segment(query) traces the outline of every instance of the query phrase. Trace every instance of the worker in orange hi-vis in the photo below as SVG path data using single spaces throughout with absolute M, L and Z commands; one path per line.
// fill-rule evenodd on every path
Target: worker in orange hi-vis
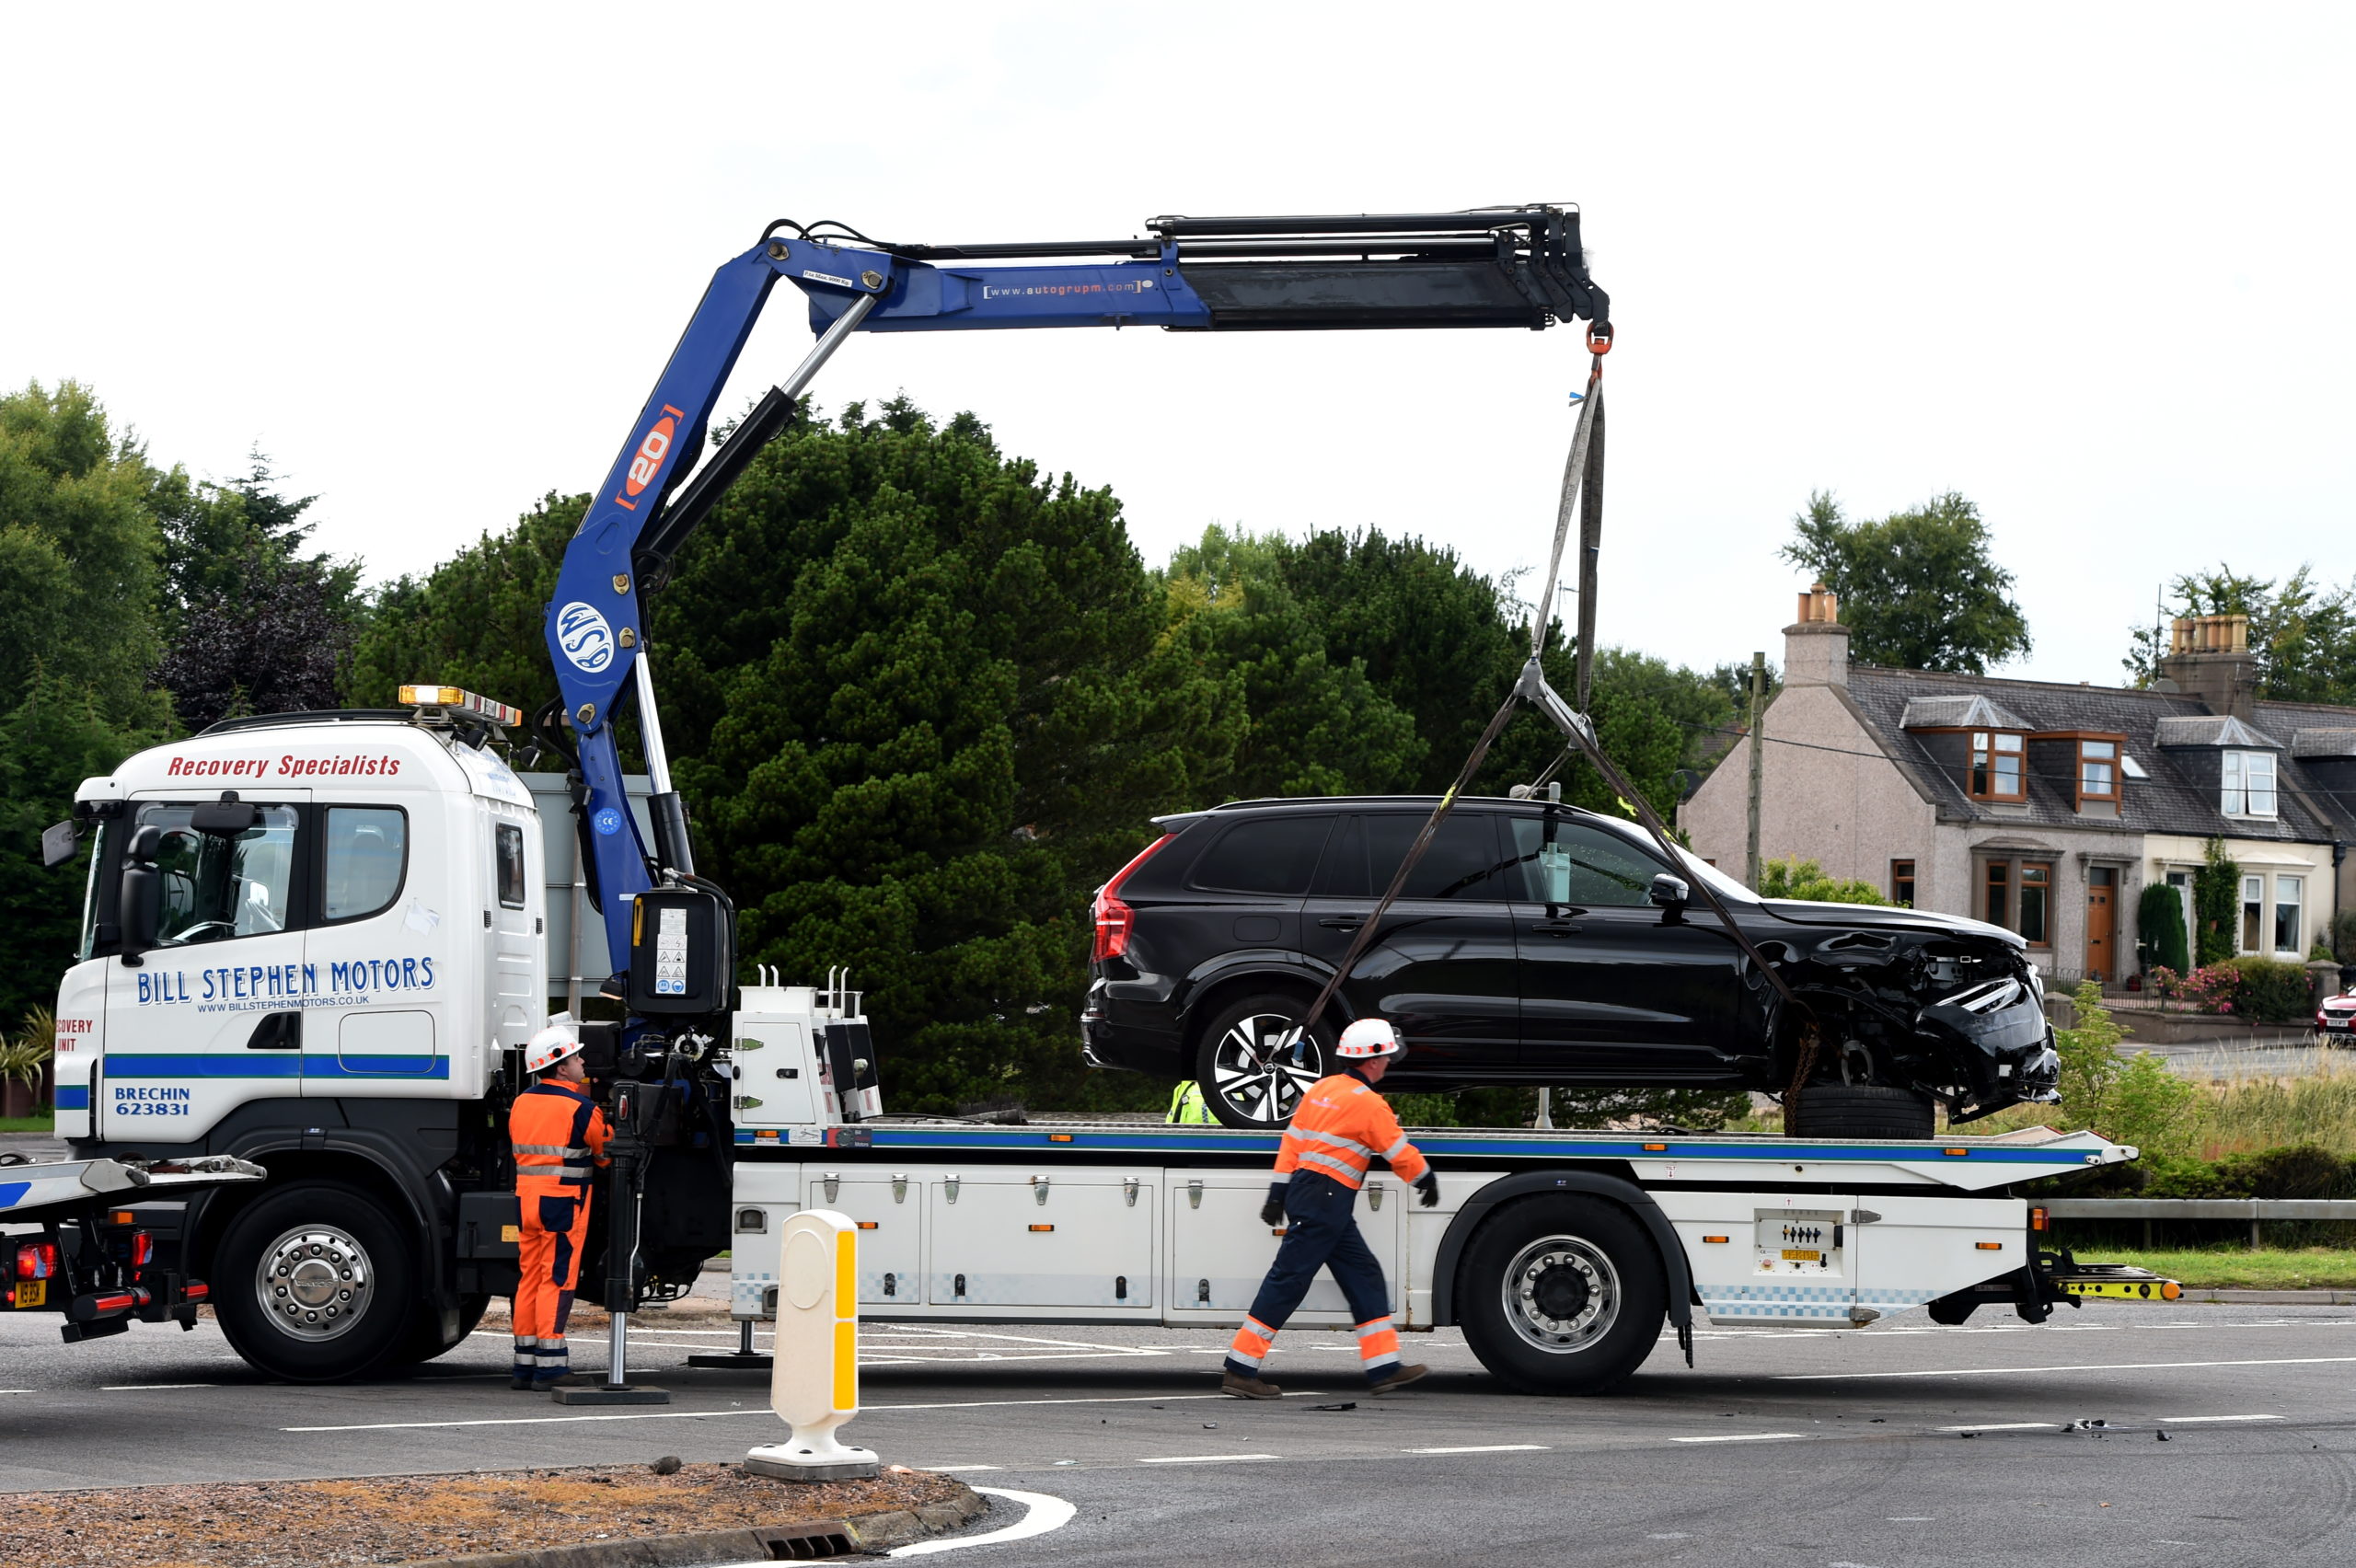
M 569 1370 L 565 1330 L 574 1296 L 591 1208 L 590 1179 L 593 1167 L 606 1165 L 607 1123 L 587 1090 L 587 1074 L 577 1023 L 562 1016 L 528 1042 L 524 1063 L 537 1081 L 516 1096 L 510 1116 L 520 1216 L 519 1281 L 514 1302 L 514 1389 L 550 1389 L 564 1379 Z
M 1382 1268 L 1354 1223 L 1355 1199 L 1373 1159 L 1380 1158 L 1414 1184 L 1425 1207 L 1438 1203 L 1438 1181 L 1375 1088 L 1403 1048 L 1393 1026 L 1382 1019 L 1363 1019 L 1345 1028 L 1335 1049 L 1344 1069 L 1317 1082 L 1301 1100 L 1284 1136 L 1275 1169 L 1278 1178 L 1260 1216 L 1265 1225 L 1286 1225 L 1278 1252 L 1223 1364 L 1222 1392 L 1242 1399 L 1276 1399 L 1282 1389 L 1260 1376 L 1276 1335 L 1302 1300 L 1320 1267 L 1330 1267 L 1352 1311 L 1363 1371 L 1373 1394 L 1386 1394 L 1424 1378 L 1426 1366 L 1402 1364 Z

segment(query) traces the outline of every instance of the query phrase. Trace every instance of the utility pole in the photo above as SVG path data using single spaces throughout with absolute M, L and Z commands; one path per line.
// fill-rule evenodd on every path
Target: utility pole
M 1761 882 L 1761 827 L 1764 736 L 1762 728 L 1765 685 L 1765 663 L 1763 651 L 1755 651 L 1751 664 L 1749 717 L 1750 744 L 1747 813 L 1746 883 L 1755 891 Z

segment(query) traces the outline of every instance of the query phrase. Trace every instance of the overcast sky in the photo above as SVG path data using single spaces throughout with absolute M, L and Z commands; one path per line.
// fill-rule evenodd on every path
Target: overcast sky
M 1957 489 L 1981 506 L 2037 641 L 2015 674 L 2108 684 L 2162 578 L 2208 564 L 2349 579 L 2356 338 L 2350 301 L 2350 10 L 2288 6 L 24 6 L 7 13 L 10 197 L 0 221 L 0 384 L 81 379 L 167 463 L 232 478 L 255 443 L 317 506 L 319 541 L 383 577 L 424 570 L 551 490 L 586 490 L 603 476 L 711 271 L 778 217 L 839 219 L 883 239 L 948 242 L 1131 235 L 1151 214 L 1411 211 L 1537 201 L 1576 202 L 1615 318 L 1602 637 L 1702 665 L 1779 647 L 1799 581 L 1775 553 L 1811 487 L 1873 515 Z M 857 339 L 813 388 L 828 407 L 902 390 L 938 414 L 974 409 L 1011 451 L 1116 490 L 1149 563 L 1215 521 L 1263 530 L 1372 525 L 1451 542 L 1483 571 L 1541 567 L 1583 357 L 1575 330 L 1383 334 L 943 333 Z M 732 412 L 791 367 L 811 340 L 799 296 L 780 286 L 721 405 Z

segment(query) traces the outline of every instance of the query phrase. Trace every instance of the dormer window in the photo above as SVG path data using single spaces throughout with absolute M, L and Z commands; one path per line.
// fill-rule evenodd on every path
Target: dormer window
M 1969 793 L 1973 799 L 1994 801 L 2025 801 L 2025 743 L 2022 734 L 2000 732 L 1973 731 L 1970 739 Z
M 2119 773 L 2120 747 L 2117 741 L 2082 738 L 2079 743 L 2078 773 L 2078 794 L 2081 805 L 2089 801 L 2117 801 L 2119 795 Z
M 2270 752 L 2228 750 L 2222 754 L 2223 766 L 2220 810 L 2228 816 L 2271 818 L 2277 817 L 2275 757 Z

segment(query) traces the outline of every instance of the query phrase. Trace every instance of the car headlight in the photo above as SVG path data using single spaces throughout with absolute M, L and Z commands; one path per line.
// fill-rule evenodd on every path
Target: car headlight
M 2027 983 L 2032 994 L 2041 1006 L 2046 994 L 2044 982 L 2041 971 L 2033 962 L 2025 965 L 2027 971 Z

